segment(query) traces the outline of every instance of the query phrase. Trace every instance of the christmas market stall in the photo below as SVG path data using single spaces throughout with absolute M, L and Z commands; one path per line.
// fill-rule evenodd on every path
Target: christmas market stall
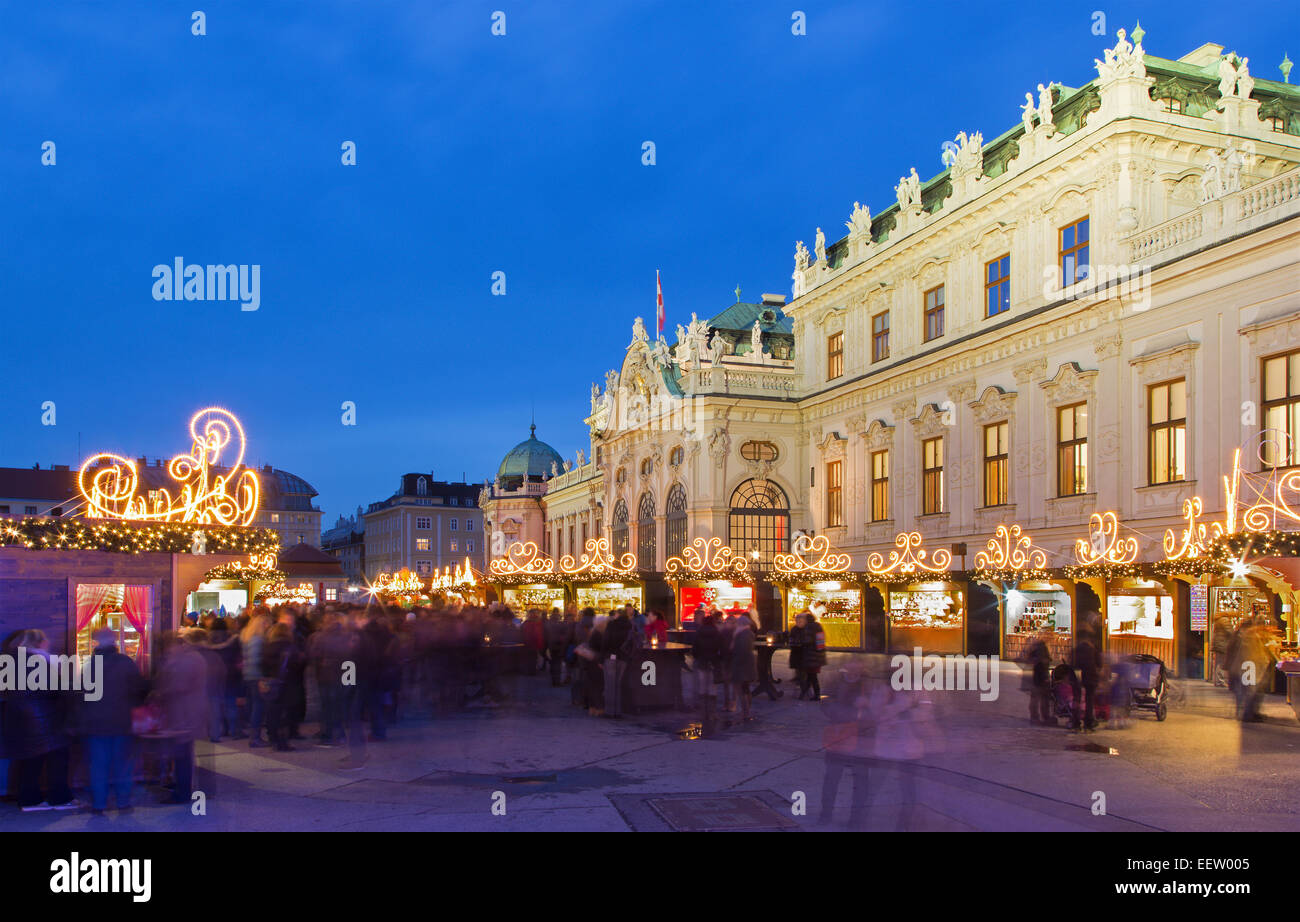
M 590 607 L 600 614 L 630 604 L 638 611 L 644 610 L 644 586 L 637 578 L 636 557 L 630 553 L 624 553 L 616 562 L 609 548 L 608 539 L 602 536 L 587 539 L 583 553 L 576 558 L 570 554 L 562 556 L 558 565 L 560 574 L 570 589 L 572 599 L 579 610 Z
M 851 565 L 850 555 L 833 551 L 826 536 L 801 535 L 793 542 L 791 552 L 774 554 L 772 580 L 782 588 L 786 632 L 793 627 L 795 616 L 811 610 L 823 628 L 828 649 L 859 650 L 863 648 L 864 588 L 858 578 L 849 572 Z
M 952 553 L 942 547 L 931 552 L 922 547 L 922 536 L 916 532 L 898 534 L 887 559 L 882 555 L 874 552 L 868 556 L 866 580 L 878 588 L 886 604 L 887 620 L 887 647 L 892 652 L 912 653 L 918 648 L 925 654 L 963 654 L 966 647 L 966 585 L 955 579 L 950 570 Z
M 476 606 L 484 604 L 484 589 L 481 575 L 475 572 L 467 555 L 463 565 L 458 565 L 453 572 L 450 566 L 445 567 L 442 573 L 435 572 L 430 582 L 430 591 L 433 596 L 440 597 L 444 603 L 454 603 L 466 606 Z
M 517 614 L 535 608 L 549 614 L 555 608 L 564 609 L 567 601 L 567 587 L 563 576 L 557 571 L 553 559 L 540 555 L 536 543 L 529 541 L 512 543 L 504 556 L 491 561 L 487 581 L 497 589 L 499 599 Z
M 411 608 L 417 605 L 426 604 L 431 600 L 431 593 L 420 577 L 404 568 L 396 573 L 382 572 L 370 583 L 369 592 L 374 599 L 382 604 L 406 608 Z
M 1023 532 L 1019 524 L 1001 524 L 988 542 L 985 550 L 975 554 L 976 580 L 990 586 L 998 599 L 1001 640 L 1000 656 L 1009 660 L 1021 660 L 1033 638 L 1038 637 L 1045 641 L 1054 662 L 1067 661 L 1072 655 L 1073 638 L 1072 597 L 1072 581 L 1055 578 L 1048 572 L 1046 551 L 1034 545 L 1031 537 Z
M 211 406 L 194 414 L 190 421 L 191 451 L 172 458 L 165 471 L 177 486 L 140 491 L 141 473 L 135 461 L 107 452 L 87 457 L 78 472 L 79 509 L 62 517 L 27 517 L 0 523 L 0 636 L 28 627 L 45 631 L 54 652 L 88 652 L 93 631 L 102 625 L 115 631 L 123 649 L 145 669 L 153 658 L 158 634 L 179 627 L 191 593 L 214 567 L 276 551 L 280 539 L 273 530 L 249 527 L 258 511 L 260 488 L 256 472 L 241 467 L 245 442 L 242 426 L 230 411 Z M 223 450 L 233 445 L 237 453 L 231 465 L 220 465 Z
M 755 602 L 755 587 L 745 559 L 716 537 L 698 537 L 677 556 L 671 557 L 665 563 L 665 578 L 673 584 L 676 601 L 675 609 L 679 627 L 694 626 L 695 612 L 701 605 L 705 611 L 716 610 L 728 615 L 743 613 Z

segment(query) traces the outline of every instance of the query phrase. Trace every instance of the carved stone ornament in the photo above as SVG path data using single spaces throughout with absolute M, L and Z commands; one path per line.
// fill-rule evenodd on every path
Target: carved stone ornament
M 916 403 L 915 399 L 906 399 L 894 404 L 892 408 L 896 422 L 900 422 L 911 418 L 915 412 L 916 407 Z
M 846 430 L 851 435 L 860 435 L 865 432 L 868 424 L 868 417 L 864 414 L 859 413 L 847 418 L 846 421 Z
M 1041 380 L 1047 373 L 1047 359 L 1036 359 L 1013 367 L 1013 376 L 1018 384 L 1025 385 L 1036 380 Z
M 845 456 L 848 440 L 840 436 L 838 432 L 833 431 L 828 433 L 818 446 L 822 454 L 823 460 L 830 461 L 841 459 Z
M 1117 41 L 1114 48 L 1104 50 L 1104 60 L 1095 60 L 1095 65 L 1102 83 L 1109 83 L 1121 78 L 1129 77 L 1142 79 L 1147 77 L 1143 59 L 1144 51 L 1140 39 L 1135 46 L 1128 41 L 1124 28 L 1117 31 Z
M 1123 342 L 1122 335 L 1118 332 L 1113 335 L 1101 338 L 1094 342 L 1094 353 L 1098 359 L 1112 358 L 1118 355 L 1122 347 Z
M 1068 362 L 1061 365 L 1053 378 L 1039 384 L 1046 392 L 1049 403 L 1056 404 L 1070 403 L 1093 398 L 1095 391 L 1095 382 L 1099 372 L 1095 370 L 1082 371 L 1075 363 Z
M 974 397 L 976 390 L 976 383 L 974 379 L 968 379 L 968 380 L 956 383 L 951 386 L 949 390 L 949 397 L 955 403 L 965 402 L 970 400 Z
M 730 438 L 725 428 L 717 427 L 712 430 L 708 440 L 710 457 L 714 460 L 715 467 L 721 468 L 725 462 L 730 446 Z
M 1161 349 L 1131 358 L 1130 362 L 1141 380 L 1154 383 L 1179 377 L 1189 378 L 1194 364 L 1195 354 L 1200 344 L 1192 340 L 1172 347 Z
M 869 449 L 873 451 L 887 450 L 893 446 L 895 427 L 887 424 L 876 418 L 871 423 L 864 434 Z
M 918 436 L 925 439 L 943 435 L 950 430 L 954 422 L 950 411 L 946 411 L 933 403 L 927 403 L 922 409 L 919 415 L 911 421 Z
M 1017 392 L 1006 392 L 996 386 L 988 386 L 978 400 L 969 403 L 974 418 L 977 423 L 982 425 L 1009 418 L 1013 415 Z

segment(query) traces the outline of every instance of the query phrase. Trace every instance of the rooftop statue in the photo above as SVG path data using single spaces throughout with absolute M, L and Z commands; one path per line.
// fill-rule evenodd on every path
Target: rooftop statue
M 648 342 L 648 337 L 643 319 L 639 316 L 635 318 L 633 326 L 633 339 L 637 342 Z
M 1022 121 L 1024 128 L 1025 134 L 1031 134 L 1034 127 L 1034 118 L 1036 114 L 1036 105 L 1032 93 L 1026 92 L 1025 96 L 1026 100 L 1022 107 Z
M 819 226 L 816 231 L 814 251 L 818 262 L 824 262 L 826 258 L 825 241 L 825 234 Z
M 806 269 L 810 261 L 809 252 L 802 240 L 796 242 L 795 261 L 795 267 L 797 270 Z
M 869 209 L 863 207 L 859 202 L 855 201 L 854 209 L 846 225 L 851 237 L 861 237 L 870 235 L 871 227 L 871 215 Z
M 708 348 L 711 362 L 715 367 L 721 365 L 722 356 L 725 350 L 725 342 L 720 334 L 715 330 L 710 339 Z
M 593 382 L 591 386 L 590 398 L 591 402 L 591 412 L 595 413 L 598 407 L 600 396 L 600 390 L 599 385 Z
M 751 345 L 753 353 L 757 358 L 763 356 L 762 337 L 762 330 L 759 321 L 755 320 L 751 333 Z
M 668 345 L 661 335 L 651 349 L 651 357 L 660 368 L 667 368 L 671 364 L 672 360 Z
M 977 131 L 968 136 L 964 131 L 959 131 L 956 137 L 957 149 L 951 172 L 956 176 L 965 175 L 972 172 L 980 174 L 983 168 L 982 133 Z
M 1244 99 L 1249 98 L 1253 92 L 1255 82 L 1254 78 L 1250 75 L 1248 68 L 1248 58 L 1242 57 L 1237 68 L 1237 95 Z
M 912 167 L 909 176 L 902 177 L 895 189 L 900 210 L 904 212 L 917 211 L 921 209 L 921 185 L 916 169 Z
M 578 467 L 582 467 L 586 463 L 585 454 L 583 450 L 579 449 L 576 453 L 576 462 Z
M 1128 42 L 1125 29 L 1118 29 L 1117 34 L 1117 42 L 1114 48 L 1104 50 L 1104 60 L 1095 60 L 1094 62 L 1100 77 L 1105 81 L 1131 76 L 1138 77 L 1146 77 L 1146 72 L 1143 57 L 1144 51 L 1139 40 L 1136 46 Z
M 1054 127 L 1052 112 L 1053 101 L 1052 96 L 1052 85 L 1049 81 L 1048 85 L 1038 84 L 1039 100 L 1037 111 L 1040 127 Z

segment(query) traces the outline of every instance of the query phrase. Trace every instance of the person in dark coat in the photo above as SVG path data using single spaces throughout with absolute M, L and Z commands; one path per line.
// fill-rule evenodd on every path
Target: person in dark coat
M 293 642 L 292 630 L 286 623 L 278 623 L 270 629 L 263 651 L 262 674 L 262 689 L 264 698 L 268 741 L 276 751 L 294 751 L 288 742 L 288 715 L 291 704 L 290 677 L 296 669 L 302 667 L 295 662 L 302 658 Z
M 164 803 L 191 804 L 195 740 L 208 734 L 208 713 L 206 696 L 207 668 L 203 656 L 191 645 L 173 634 L 162 637 L 163 655 L 154 693 L 163 710 L 163 733 L 172 739 L 175 783 L 174 793 L 163 799 Z
M 70 691 L 26 690 L 6 692 L 3 729 L 6 755 L 15 765 L 18 777 L 19 805 L 24 812 L 77 809 L 80 805 L 74 799 L 69 783 L 69 759 L 70 741 L 67 734 L 72 700 Z M 29 661 L 36 657 L 50 657 L 48 640 L 42 631 L 26 630 L 12 636 L 7 654 L 17 657 L 21 647 Z M 42 775 L 45 779 L 45 797 L 42 798 Z
M 819 677 L 821 669 L 826 664 L 825 641 L 825 632 L 811 610 L 807 616 L 803 637 L 801 665 L 804 671 L 804 680 L 799 697 L 801 700 L 811 687 L 812 700 L 817 701 L 821 700 L 821 691 Z
M 1039 722 L 1056 726 L 1056 720 L 1053 713 L 1050 682 L 1051 658 L 1050 650 L 1042 634 L 1037 634 L 1031 641 L 1024 654 L 1026 664 L 1030 667 L 1029 684 L 1030 697 L 1029 714 L 1031 722 Z
M 1086 703 L 1083 709 L 1083 725 L 1086 730 L 1093 730 L 1096 726 L 1095 708 L 1097 692 L 1101 674 L 1102 660 L 1091 629 L 1081 629 L 1075 650 L 1074 665 L 1078 675 L 1075 691 L 1075 701 L 1076 705 L 1071 729 L 1079 730 L 1080 710 L 1078 706 L 1081 692 L 1086 696 Z M 1090 618 L 1085 612 L 1084 619 L 1086 624 Z
M 750 685 L 758 679 L 754 645 L 755 636 L 753 623 L 749 616 L 742 614 L 733 619 L 736 623 L 731 637 L 730 670 L 729 679 L 735 687 L 735 697 L 744 720 L 750 720 L 752 700 Z
M 221 705 L 221 734 L 238 740 L 248 738 L 241 725 L 238 702 L 244 690 L 244 684 L 240 664 L 241 653 L 238 632 L 231 633 L 226 619 L 217 619 L 209 633 L 209 646 L 220 658 L 225 670 L 225 679 Z
M 106 810 L 110 787 L 115 795 L 117 809 L 122 812 L 132 809 L 133 766 L 132 761 L 132 709 L 143 704 L 148 694 L 149 684 L 134 661 L 116 650 L 116 632 L 102 628 L 94 634 L 95 648 L 92 655 L 100 658 L 98 669 L 100 685 L 98 698 L 93 701 L 84 696 L 78 701 L 77 725 L 86 747 L 93 813 L 98 814 Z
M 638 637 L 635 626 L 625 609 L 615 609 L 611 613 L 605 629 L 602 647 L 605 688 L 605 713 L 612 718 L 622 718 L 623 682 L 630 660 L 629 649 L 633 645 L 632 640 Z
M 386 739 L 385 709 L 387 696 L 396 689 L 398 677 L 395 637 L 384 619 L 374 612 L 363 629 L 363 663 L 358 665 L 359 682 L 370 719 L 369 741 L 382 741 Z
M 715 697 L 715 674 L 723 657 L 723 640 L 716 619 L 711 615 L 702 615 L 692 641 L 693 670 L 695 674 L 697 695 L 704 706 L 706 718 L 710 717 Z
M 562 684 L 562 668 L 567 658 L 573 635 L 573 622 L 564 616 L 558 608 L 553 610 L 546 625 L 545 640 L 549 661 L 551 684 L 558 687 Z
M 789 667 L 794 673 L 794 679 L 800 688 L 800 697 L 802 697 L 805 681 L 803 666 L 803 648 L 807 619 L 807 611 L 796 614 L 794 626 L 788 631 L 787 642 L 790 648 L 789 661 Z

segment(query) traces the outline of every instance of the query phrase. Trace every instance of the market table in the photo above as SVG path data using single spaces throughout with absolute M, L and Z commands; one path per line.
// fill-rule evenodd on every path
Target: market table
M 1287 660 L 1278 663 L 1276 668 L 1286 676 L 1287 697 L 1298 720 L 1300 720 L 1300 660 Z
M 641 648 L 624 675 L 624 700 L 638 711 L 645 708 L 684 708 L 682 685 L 686 654 L 691 650 L 687 644 L 671 642 Z M 655 683 L 651 685 L 642 685 L 643 665 L 647 661 L 655 663 Z

